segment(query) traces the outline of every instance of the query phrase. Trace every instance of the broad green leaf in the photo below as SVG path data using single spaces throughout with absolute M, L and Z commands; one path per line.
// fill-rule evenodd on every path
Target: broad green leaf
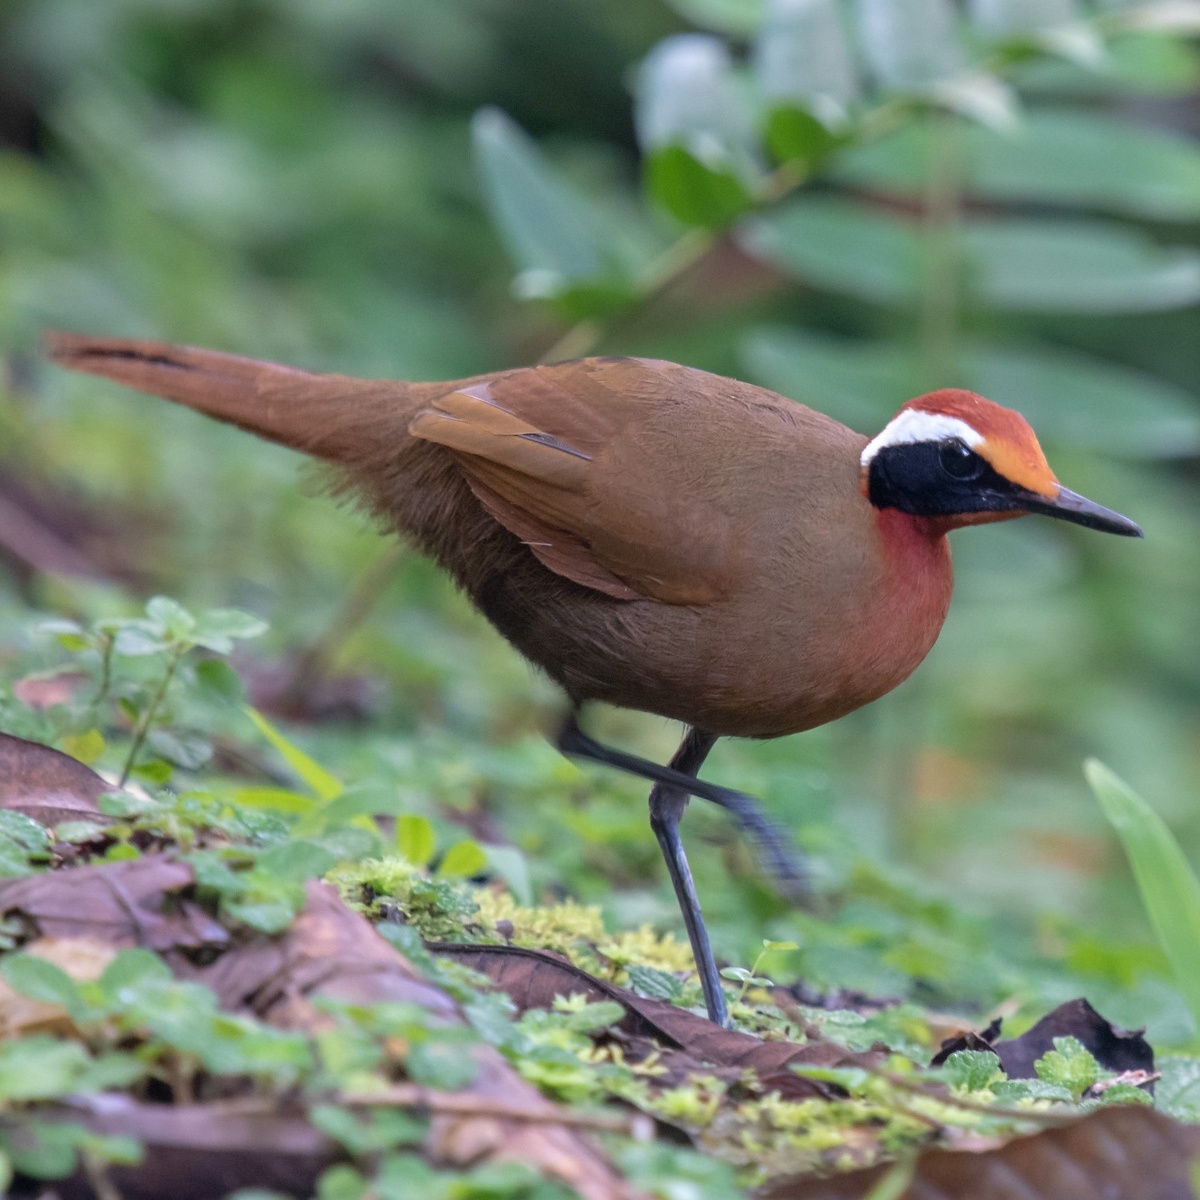
M 242 640 L 258 637 L 269 629 L 268 623 L 260 618 L 237 609 L 213 609 L 205 612 L 198 618 L 190 639 L 194 644 L 206 647 L 220 653 L 228 653 L 234 640 Z
M 770 0 L 767 17 L 755 39 L 753 51 L 755 74 L 759 90 L 772 113 L 793 108 L 812 115 L 822 127 L 836 128 L 844 123 L 860 89 L 837 0 Z
M 501 110 L 486 107 L 476 114 L 472 123 L 473 143 L 488 209 L 508 252 L 520 271 L 516 286 L 521 296 L 547 298 L 559 296 L 573 286 L 604 281 L 616 282 L 620 274 L 591 204 L 553 169 L 527 134 Z
M 50 835 L 45 826 L 17 811 L 8 809 L 0 809 L 0 836 L 16 843 L 19 848 L 30 853 L 44 852 L 50 848 Z
M 1149 921 L 1174 972 L 1177 983 L 1200 1027 L 1200 882 L 1170 829 L 1150 805 L 1098 760 L 1090 759 L 1085 765 L 1086 777 L 1122 844 L 1136 880 Z
M 90 1063 L 89 1055 L 81 1044 L 42 1035 L 11 1039 L 0 1044 L 0 1098 L 11 1101 L 47 1099 L 67 1094 L 72 1090 L 79 1075 Z
M 197 683 L 206 690 L 227 701 L 238 702 L 244 699 L 244 688 L 238 675 L 227 662 L 216 658 L 209 658 L 196 663 L 193 669 Z
M 1200 1123 L 1200 1058 L 1178 1056 L 1156 1057 L 1156 1067 L 1162 1075 L 1155 1088 L 1155 1105 L 1163 1112 L 1177 1120 L 1192 1124 Z
M 857 0 L 857 13 L 861 48 L 874 74 L 888 88 L 901 91 L 918 91 L 958 71 L 963 63 L 963 55 L 956 38 L 954 10 L 949 0 Z
M 515 846 L 487 845 L 483 847 L 487 859 L 487 863 L 491 868 L 507 885 L 519 905 L 528 906 L 533 904 L 533 891 L 528 862 L 525 855 Z
M 100 979 L 100 985 L 105 994 L 114 1000 L 120 999 L 121 993 L 132 991 L 149 982 L 163 983 L 172 980 L 172 971 L 158 956 L 147 950 L 139 948 L 121 950 L 105 969 Z
M 701 162 L 684 146 L 669 146 L 648 153 L 645 166 L 647 185 L 651 195 L 672 215 L 689 225 L 718 228 L 728 224 L 749 208 L 752 202 L 748 191 L 734 173 L 714 169 Z
M 1191 138 L 1084 109 L 1044 108 L 1030 111 L 1019 128 L 1006 136 L 977 127 L 962 131 L 965 185 L 970 193 L 990 199 L 1080 206 L 1160 220 L 1200 220 L 1200 146 Z M 923 191 L 935 128 L 927 122 L 913 122 L 894 135 L 869 145 L 847 151 L 837 159 L 836 176 L 855 185 L 918 197 Z
M 300 779 L 311 788 L 320 800 L 327 802 L 341 794 L 343 787 L 341 782 L 290 741 L 259 713 L 250 706 L 244 710 L 260 732 L 279 753 Z
M 668 4 L 687 20 L 700 27 L 739 37 L 750 36 L 759 26 L 767 13 L 767 0 L 667 0 Z
M 752 219 L 739 227 L 739 240 L 747 250 L 810 285 L 851 294 L 877 303 L 902 304 L 912 303 L 918 295 L 921 254 L 916 228 L 906 221 L 844 200 L 813 198 L 793 202 L 769 216 Z
M 488 864 L 488 857 L 484 850 L 474 840 L 462 840 L 451 846 L 446 852 L 438 866 L 436 874 L 440 877 L 470 877 L 484 870 Z
M 964 225 L 964 244 L 976 299 L 986 307 L 1034 312 L 1115 313 L 1165 310 L 1190 305 L 1200 300 L 1200 253 L 1190 248 L 1161 247 L 1139 230 L 1113 223 L 1080 220 L 997 219 L 973 221 Z
M 187 770 L 195 770 L 209 761 L 213 753 L 212 743 L 205 737 L 197 733 L 183 730 L 153 729 L 148 734 L 147 742 L 157 755 L 174 765 Z
M 1188 248 L 1159 246 L 1143 232 L 1117 223 L 1094 220 L 991 218 L 963 222 L 960 247 L 968 296 L 980 307 L 1035 312 L 1104 313 L 1150 311 L 1182 307 L 1200 300 L 1200 252 Z M 772 216 L 749 221 L 741 239 L 748 250 L 808 283 L 888 305 L 908 306 L 917 303 L 921 287 L 922 230 L 915 222 L 862 205 L 820 198 L 799 199 Z
M 14 990 L 32 999 L 60 1005 L 69 1012 L 78 1012 L 83 1004 L 77 985 L 63 969 L 55 964 L 30 954 L 12 953 L 0 960 L 0 973 Z
M 436 843 L 435 833 L 431 822 L 423 816 L 412 814 L 403 814 L 396 819 L 396 847 L 399 854 L 407 861 L 418 867 L 424 867 L 428 865 L 434 854 Z
M 338 862 L 337 856 L 328 848 L 303 839 L 292 838 L 263 851 L 258 858 L 256 868 L 280 879 L 301 882 L 322 876 Z
M 751 190 L 758 173 L 751 122 L 733 78 L 730 54 L 724 42 L 708 35 L 690 34 L 667 38 L 654 48 L 639 69 L 635 113 L 638 138 L 646 158 L 646 182 L 653 198 L 679 219 L 695 226 L 719 227 L 728 223 L 751 204 Z

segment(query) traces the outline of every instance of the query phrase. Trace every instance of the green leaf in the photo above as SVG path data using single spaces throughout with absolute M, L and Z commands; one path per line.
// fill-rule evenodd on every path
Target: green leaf
M 77 1147 L 92 1135 L 81 1127 L 65 1122 L 24 1120 L 15 1123 L 11 1128 L 0 1130 L 0 1142 L 17 1172 L 41 1179 L 64 1179 L 75 1170 Z
M 473 146 L 489 211 L 509 253 L 521 272 L 514 287 L 525 298 L 552 298 L 580 285 L 605 281 L 615 286 L 621 274 L 591 204 L 550 167 L 533 140 L 499 109 L 487 108 L 478 111 L 472 121 Z
M 515 846 L 489 845 L 483 847 L 487 860 L 487 865 L 505 882 L 519 905 L 532 906 L 534 898 L 528 860 L 524 854 Z
M 739 227 L 738 239 L 747 250 L 808 284 L 850 294 L 879 303 L 908 305 L 918 299 L 922 251 L 916 227 L 896 217 L 882 214 L 850 201 L 811 198 L 790 203 L 769 216 L 752 219 Z
M 144 627 L 142 623 L 128 622 L 121 625 L 116 631 L 113 646 L 114 652 L 120 655 L 135 657 L 149 656 L 163 652 L 170 648 L 171 643 L 162 636 Z
M 0 809 L 0 836 L 12 840 L 23 850 L 29 853 L 41 853 L 50 849 L 50 834 L 44 826 L 21 813 L 7 809 Z
M 832 143 L 830 131 L 844 125 L 860 90 L 857 75 L 845 33 L 839 4 L 834 0 L 771 0 L 767 18 L 754 41 L 753 56 L 756 81 L 771 113 L 769 129 L 777 124 L 777 118 L 792 114 L 768 141 L 778 158 L 811 158 L 811 153 L 779 154 L 777 143 L 791 132 L 797 145 L 809 144 L 824 153 Z
M 798 162 L 809 166 L 821 163 L 840 144 L 840 140 L 825 123 L 805 109 L 795 105 L 774 107 L 769 113 L 764 137 L 773 158 L 779 162 Z
M 990 1051 L 959 1051 L 950 1055 L 945 1061 L 943 1069 L 947 1081 L 953 1086 L 966 1091 L 982 1091 L 1002 1073 L 998 1056 Z
M 211 759 L 213 752 L 212 744 L 206 737 L 190 731 L 155 728 L 150 730 L 146 740 L 158 756 L 176 766 L 189 770 L 195 770 L 201 767 Z
M 85 1049 L 77 1042 L 60 1040 L 49 1036 L 37 1035 L 29 1037 L 11 1039 L 0 1044 L 0 1098 L 9 1101 L 23 1101 L 49 1099 L 68 1094 L 75 1087 L 78 1077 L 91 1061 Z
M 284 900 L 227 900 L 222 903 L 222 911 L 230 917 L 252 928 L 268 934 L 280 933 L 289 927 L 298 910 L 297 905 Z
M 241 681 L 234 669 L 223 660 L 214 658 L 201 660 L 193 668 L 197 683 L 204 689 L 225 700 L 232 702 L 244 701 L 245 691 Z
M 99 730 L 92 729 L 83 733 L 63 735 L 60 740 L 61 747 L 65 753 L 85 764 L 90 765 L 98 761 L 102 756 L 106 747 L 105 738 Z
M 248 807 L 269 809 L 273 811 L 306 815 L 312 813 L 320 808 L 320 802 L 309 795 L 278 788 L 246 788 L 235 791 L 233 796 L 235 803 Z
M 1200 883 L 1173 834 L 1159 815 L 1108 768 L 1093 758 L 1085 763 L 1085 775 L 1104 812 L 1117 833 L 1128 858 L 1151 925 L 1174 972 L 1177 983 L 1200 1028 Z
M 998 219 L 973 221 L 964 225 L 964 247 L 975 298 L 986 307 L 1034 312 L 1111 313 L 1155 311 L 1187 306 L 1200 300 L 1200 252 L 1187 248 L 1161 247 L 1139 230 L 1109 222 L 1077 220 Z
M 861 48 L 873 72 L 884 85 L 898 91 L 919 90 L 956 72 L 962 66 L 963 56 L 955 35 L 954 11 L 948 0 L 859 0 L 857 7 Z
M 11 987 L 21 994 L 36 1000 L 60 1005 L 70 1013 L 78 1013 L 84 1005 L 77 984 L 57 965 L 39 957 L 22 953 L 10 953 L 0 960 L 0 973 Z
M 411 814 L 403 814 L 396 819 L 396 847 L 399 854 L 407 861 L 419 867 L 426 867 L 432 859 L 436 844 L 435 833 L 431 822 L 423 816 Z
M 151 951 L 139 948 L 121 950 L 104 970 L 99 980 L 102 991 L 113 1001 L 121 1000 L 122 993 L 135 991 L 149 982 L 162 983 L 170 981 L 173 977 L 170 968 Z
M 729 50 L 720 39 L 698 33 L 669 37 L 656 46 L 639 69 L 635 116 L 638 139 L 646 157 L 645 170 L 647 187 L 653 199 L 686 224 L 714 228 L 728 224 L 752 204 L 752 191 L 759 174 L 751 121 L 733 81 Z
M 652 998 L 675 1002 L 682 995 L 683 983 L 677 976 L 666 971 L 639 964 L 632 964 L 627 967 L 630 988 L 640 994 Z
M 1100 1078 L 1100 1067 L 1093 1055 L 1075 1037 L 1059 1037 L 1053 1039 L 1054 1049 L 1046 1053 L 1033 1064 L 1038 1078 L 1049 1084 L 1066 1088 L 1076 1101 Z
M 651 196 L 667 211 L 686 224 L 709 228 L 725 227 L 752 206 L 752 197 L 740 179 L 733 172 L 713 169 L 701 162 L 684 146 L 674 145 L 650 152 L 645 163 L 647 186 Z
M 280 879 L 301 882 L 321 877 L 337 863 L 338 859 L 330 850 L 311 841 L 292 838 L 263 851 L 258 857 L 256 868 Z
M 193 644 L 205 647 L 219 653 L 229 653 L 233 647 L 233 641 L 258 637 L 269 629 L 268 622 L 237 609 L 214 609 L 201 614 L 190 637 Z
M 1184 306 L 1200 300 L 1200 253 L 1188 248 L 1158 246 L 1142 232 L 1116 223 L 1089 220 L 993 218 L 963 222 L 959 254 L 968 295 L 979 307 L 1030 311 L 1096 313 L 1150 311 Z M 771 215 L 748 222 L 741 239 L 748 250 L 808 283 L 879 303 L 900 306 L 914 305 L 920 296 L 923 234 L 915 222 L 846 201 L 807 197 Z
M 1168 1056 L 1156 1058 L 1156 1067 L 1162 1076 L 1155 1086 L 1155 1104 L 1158 1109 L 1174 1119 L 1191 1124 L 1200 1123 L 1200 1059 L 1194 1057 Z
M 484 850 L 474 840 L 462 840 L 451 846 L 446 852 L 438 866 L 436 875 L 443 878 L 470 877 L 482 872 L 488 866 L 488 857 Z
M 964 184 L 969 194 L 995 200 L 1077 206 L 1158 220 L 1193 221 L 1200 217 L 1200 146 L 1190 137 L 1093 111 L 1071 108 L 1042 108 L 1029 111 L 1019 128 L 1002 135 L 979 127 L 961 131 Z M 911 122 L 893 135 L 841 154 L 833 173 L 847 183 L 915 198 L 922 194 L 937 128 L 929 122 Z
M 327 802 L 337 797 L 343 790 L 342 783 L 291 742 L 258 712 L 248 706 L 245 711 L 259 731 L 280 754 L 295 773 L 322 801 Z
M 196 618 L 180 604 L 172 599 L 162 596 L 155 596 L 146 604 L 146 614 L 152 624 L 164 632 L 172 640 L 189 641 L 196 626 Z

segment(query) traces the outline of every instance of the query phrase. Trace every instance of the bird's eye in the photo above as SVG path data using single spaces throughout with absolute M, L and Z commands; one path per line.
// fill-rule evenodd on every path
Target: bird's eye
M 984 469 L 983 460 L 973 453 L 965 443 L 958 439 L 952 439 L 941 444 L 939 448 L 939 462 L 944 472 L 957 480 L 970 480 L 978 477 Z

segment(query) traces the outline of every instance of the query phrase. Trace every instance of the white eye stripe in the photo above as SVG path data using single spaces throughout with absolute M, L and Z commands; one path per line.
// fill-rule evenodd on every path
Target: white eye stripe
M 876 438 L 863 449 L 860 462 L 863 467 L 867 466 L 880 450 L 897 445 L 947 441 L 956 438 L 972 448 L 984 442 L 984 437 L 964 420 L 944 414 L 925 412 L 919 409 L 906 409 L 891 421 Z

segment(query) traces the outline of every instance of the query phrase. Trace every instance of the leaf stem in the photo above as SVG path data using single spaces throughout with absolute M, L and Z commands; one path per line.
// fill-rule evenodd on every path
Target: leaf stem
M 151 724 L 164 699 L 178 665 L 188 647 L 180 645 L 173 650 L 160 685 L 143 713 L 138 725 L 131 748 L 118 781 L 118 788 L 124 788 L 147 736 Z

